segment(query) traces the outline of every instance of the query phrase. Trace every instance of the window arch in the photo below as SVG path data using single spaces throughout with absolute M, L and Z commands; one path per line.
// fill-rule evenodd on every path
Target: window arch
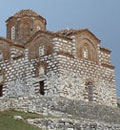
M 12 26 L 11 29 L 11 40 L 14 40 L 15 38 L 15 26 Z
M 86 39 L 82 39 L 79 44 L 78 42 L 76 46 L 77 48 L 77 54 L 78 58 L 87 59 L 87 60 L 92 61 L 98 63 L 97 48 L 95 44 L 90 41 L 91 40 L 84 38 Z

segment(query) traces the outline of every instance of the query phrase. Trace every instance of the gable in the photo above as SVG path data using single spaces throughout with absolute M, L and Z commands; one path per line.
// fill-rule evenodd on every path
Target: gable
M 30 58 L 35 58 L 39 57 L 39 49 L 42 45 L 42 48 L 44 45 L 45 53 L 44 55 L 47 55 L 53 52 L 53 48 L 52 39 L 51 35 L 46 34 L 41 32 L 42 33 L 39 33 L 35 36 L 26 44 L 26 48 L 28 48 L 29 52 L 29 58 L 32 59 Z
M 91 32 L 87 29 L 83 29 L 85 30 L 79 30 L 74 32 L 72 35 L 74 35 L 77 41 L 79 38 L 79 40 L 86 39 L 87 39 L 93 43 L 97 45 L 98 44 L 100 44 L 100 40 Z

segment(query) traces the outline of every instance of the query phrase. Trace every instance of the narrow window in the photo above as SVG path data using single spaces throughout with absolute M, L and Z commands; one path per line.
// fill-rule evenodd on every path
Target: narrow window
M 3 60 L 3 53 L 4 52 L 0 51 L 0 60 Z
M 44 92 L 44 81 L 40 81 L 39 84 L 40 86 L 40 90 L 39 91 L 41 95 L 42 95 L 46 94 Z
M 89 48 L 85 47 L 83 49 L 83 58 L 88 59 L 88 49 Z
M 11 40 L 14 40 L 15 38 L 15 28 L 16 27 L 12 26 L 11 31 Z
M 3 76 L 0 72 L 0 83 L 3 82 Z
M 41 45 L 39 48 L 39 56 L 43 56 L 45 53 L 45 49 L 44 45 Z
M 3 95 L 3 85 L 0 85 L 0 97 L 4 96 Z
M 88 97 L 89 101 L 93 101 L 93 86 L 92 82 L 88 82 Z

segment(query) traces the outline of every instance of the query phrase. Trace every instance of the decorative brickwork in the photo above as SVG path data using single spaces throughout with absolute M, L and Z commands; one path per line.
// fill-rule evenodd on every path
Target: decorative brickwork
M 42 17 L 38 15 L 34 12 L 30 10 L 23 10 L 10 17 L 7 21 L 7 38 L 0 38 L 0 56 L 4 58 L 0 58 L 0 71 L 4 73 L 4 82 L 1 82 L 2 88 L 0 91 L 2 91 L 2 97 L 16 97 L 34 95 L 55 96 L 59 96 L 66 97 L 73 100 L 83 100 L 87 102 L 91 101 L 95 103 L 115 107 L 117 106 L 116 96 L 116 92 L 114 74 L 114 67 L 110 63 L 110 51 L 104 48 L 100 48 L 100 40 L 93 34 L 87 29 L 79 30 L 64 30 L 54 33 L 46 30 L 46 20 Z
M 38 15 L 38 14 L 31 10 L 21 10 L 21 11 L 17 13 L 13 16 L 9 18 L 6 22 L 7 26 L 7 38 L 11 39 L 12 41 L 19 42 L 22 44 L 25 44 L 28 39 L 29 41 L 30 36 L 32 36 L 37 30 L 38 32 L 38 27 L 40 31 L 41 30 L 44 30 L 46 27 L 46 21 L 43 17 Z

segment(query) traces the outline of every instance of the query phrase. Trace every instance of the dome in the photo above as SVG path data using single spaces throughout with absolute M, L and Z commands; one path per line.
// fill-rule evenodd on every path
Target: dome
M 31 10 L 27 9 L 28 10 L 22 10 L 18 12 L 14 15 L 14 17 L 18 17 L 29 16 L 35 16 L 33 17 L 39 16 L 37 13 Z
M 24 9 L 26 10 L 21 10 L 14 15 L 8 18 L 6 21 L 7 23 L 10 19 L 15 18 L 20 18 L 25 16 L 32 17 L 38 17 L 44 21 L 46 24 L 46 19 L 39 15 L 35 12 L 34 11 L 29 9 Z
M 41 16 L 39 15 L 35 12 L 31 10 L 27 9 L 26 10 L 22 10 L 16 13 L 6 21 L 7 31 L 7 38 L 13 41 L 19 42 L 24 44 L 33 34 L 39 30 L 45 30 L 46 28 L 46 19 L 45 19 Z

